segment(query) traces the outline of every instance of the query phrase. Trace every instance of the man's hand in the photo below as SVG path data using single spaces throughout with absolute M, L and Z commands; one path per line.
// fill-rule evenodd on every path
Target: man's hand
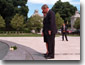
M 44 36 L 43 31 L 41 35 L 43 36 L 43 34 Z
M 49 29 L 48 34 L 51 35 L 51 31 Z

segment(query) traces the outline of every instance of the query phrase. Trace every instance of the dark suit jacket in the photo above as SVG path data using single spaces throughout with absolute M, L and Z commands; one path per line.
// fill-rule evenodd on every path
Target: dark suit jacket
M 63 33 L 67 33 L 67 26 L 65 24 L 65 31 L 63 25 L 61 28 L 61 32 Z M 64 31 L 66 32 L 63 32 Z
M 56 28 L 55 17 L 55 13 L 51 10 L 49 10 L 46 16 L 43 21 L 43 32 L 44 34 L 48 34 L 48 31 L 51 30 L 52 32 L 52 34 L 56 34 L 57 30 Z

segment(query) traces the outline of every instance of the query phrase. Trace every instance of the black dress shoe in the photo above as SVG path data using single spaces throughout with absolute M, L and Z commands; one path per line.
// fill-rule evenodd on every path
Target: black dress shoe
M 68 41 L 67 39 L 66 41 Z
M 48 55 L 49 54 L 44 54 L 44 57 L 47 57 Z
M 48 54 L 43 54 L 44 56 Z
M 44 57 L 47 59 L 53 59 L 55 57 L 46 56 L 48 57 Z

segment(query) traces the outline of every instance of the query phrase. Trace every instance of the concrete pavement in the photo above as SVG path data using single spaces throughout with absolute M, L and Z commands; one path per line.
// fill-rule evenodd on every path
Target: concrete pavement
M 43 37 L 0 37 L 0 41 L 2 41 L 6 43 L 11 46 L 14 45 L 15 45 L 19 48 L 15 51 L 10 52 L 12 51 L 7 52 L 9 53 L 2 59 L 5 60 L 47 60 L 43 57 L 43 53 L 47 52 L 46 51 L 45 43 L 43 41 Z M 69 39 L 68 43 L 67 41 L 62 41 L 61 38 L 63 37 L 59 36 L 61 37 L 56 37 L 55 40 L 55 58 L 53 59 L 47 59 L 50 60 L 80 60 L 80 37 L 68 37 L 68 41 Z M 8 56 L 9 58 L 10 59 L 7 58 Z M 16 58 L 13 58 L 14 57 Z

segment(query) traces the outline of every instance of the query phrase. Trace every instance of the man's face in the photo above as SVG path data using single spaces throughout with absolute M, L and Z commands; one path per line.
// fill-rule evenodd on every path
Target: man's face
M 42 8 L 42 12 L 47 13 L 48 12 L 48 8 Z

